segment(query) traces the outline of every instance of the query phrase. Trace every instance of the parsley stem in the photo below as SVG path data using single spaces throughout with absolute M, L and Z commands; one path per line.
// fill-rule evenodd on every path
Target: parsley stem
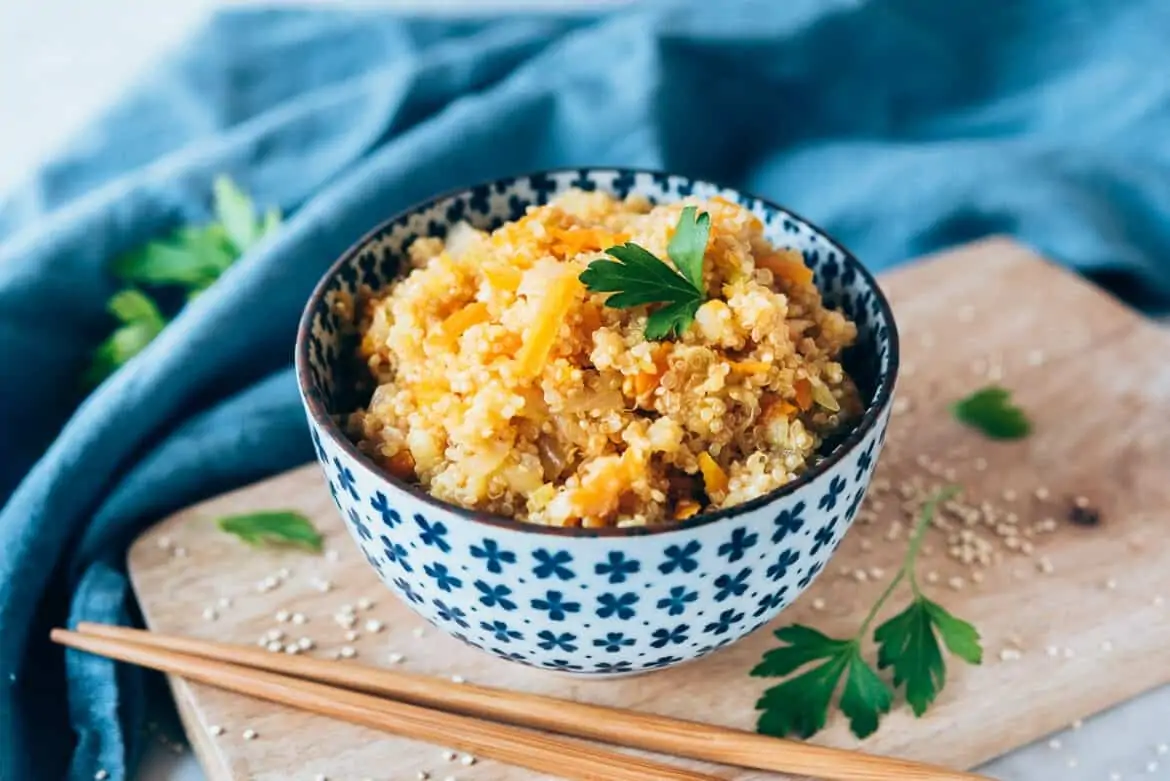
M 902 567 L 888 585 L 882 594 L 872 607 L 860 627 L 855 641 L 858 642 L 864 637 L 873 621 L 884 604 L 902 581 L 906 575 L 906 570 Z
M 913 593 L 916 598 L 921 597 L 921 593 L 916 577 L 916 561 L 919 554 L 926 530 L 935 515 L 938 504 L 948 500 L 958 492 L 958 486 L 950 485 L 939 490 L 925 502 L 911 537 L 900 575 L 907 575 Z
M 856 640 L 863 638 L 882 607 L 903 579 L 908 579 L 912 590 L 916 598 L 921 596 L 915 573 L 915 565 L 925 534 L 926 529 L 933 518 L 938 504 L 949 499 L 958 492 L 958 487 L 953 485 L 939 490 L 925 502 L 919 518 L 912 532 L 906 555 L 902 566 L 870 610 L 859 629 Z

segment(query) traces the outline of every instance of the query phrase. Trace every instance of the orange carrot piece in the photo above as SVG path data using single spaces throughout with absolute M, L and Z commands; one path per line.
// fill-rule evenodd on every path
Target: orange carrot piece
M 756 258 L 756 266 L 770 270 L 776 276 L 792 284 L 801 285 L 808 285 L 813 281 L 814 273 L 805 265 L 803 257 L 798 250 L 786 249 L 771 253 L 765 253 Z
M 794 388 L 797 405 L 801 411 L 806 411 L 810 409 L 813 403 L 812 388 L 811 382 L 806 378 L 798 378 L 794 384 Z
M 701 505 L 696 501 L 683 499 L 679 501 L 675 508 L 674 515 L 674 520 L 684 520 L 697 514 L 701 509 Z
M 728 477 L 721 467 L 707 452 L 699 453 L 698 460 L 700 470 L 703 476 L 705 489 L 709 495 L 726 493 L 728 486 Z
M 543 371 L 561 326 L 574 297 L 583 285 L 573 273 L 566 273 L 550 283 L 538 307 L 537 315 L 517 356 L 518 374 L 523 377 L 535 378 Z

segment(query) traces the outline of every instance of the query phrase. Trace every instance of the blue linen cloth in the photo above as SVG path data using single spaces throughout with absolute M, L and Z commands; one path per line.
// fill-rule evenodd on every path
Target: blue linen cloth
M 380 219 L 435 192 L 487 178 L 563 165 L 635 165 L 712 178 L 779 200 L 828 228 L 874 269 L 988 233 L 1009 233 L 1151 311 L 1170 307 L 1170 6 L 1162 0 L 1039 0 L 1011 3 L 916 0 L 721 2 L 642 5 L 603 15 L 466 20 L 408 20 L 372 10 L 239 10 L 219 14 L 52 161 L 0 203 L 0 755 L 0 780 L 89 779 L 102 767 L 117 781 L 131 772 L 140 744 L 141 675 L 85 654 L 62 654 L 46 643 L 47 628 L 78 620 L 133 621 L 123 561 L 126 546 L 145 525 L 182 505 L 310 460 L 311 453 L 290 367 L 295 324 L 313 283 L 341 251 Z M 207 221 L 211 180 L 226 171 L 261 203 L 292 213 L 283 227 L 186 308 L 146 351 L 86 399 L 76 390 L 89 353 L 111 327 L 103 308 L 116 286 L 107 269 L 112 257 L 182 223 Z

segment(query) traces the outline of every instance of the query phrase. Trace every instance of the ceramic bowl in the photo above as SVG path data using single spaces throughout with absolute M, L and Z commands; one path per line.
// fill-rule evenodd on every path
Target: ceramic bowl
M 898 361 L 897 335 L 891 311 L 875 280 L 848 251 L 807 221 L 774 204 L 725 187 L 680 176 L 645 171 L 584 169 L 556 171 L 499 180 L 441 196 L 391 218 L 358 242 L 333 265 L 313 293 L 301 321 L 296 349 L 297 377 L 317 453 L 334 500 L 355 541 L 384 583 L 424 618 L 463 641 L 499 657 L 539 668 L 602 675 L 663 668 L 703 656 L 769 623 L 821 574 L 855 517 L 884 441 Z M 635 192 L 657 202 L 718 195 L 741 204 L 762 220 L 769 240 L 801 249 L 828 304 L 842 308 L 858 325 L 860 339 L 844 360 L 868 402 L 863 418 L 818 465 L 785 487 L 744 504 L 661 527 L 588 529 L 544 527 L 469 511 L 443 502 L 387 474 L 358 451 L 338 427 L 334 416 L 359 406 L 346 358 L 354 349 L 352 333 L 329 303 L 337 293 L 353 294 L 362 283 L 378 290 L 394 281 L 409 242 L 420 236 L 441 236 L 460 219 L 487 230 L 524 215 L 525 209 L 571 187 L 607 191 L 622 197 Z

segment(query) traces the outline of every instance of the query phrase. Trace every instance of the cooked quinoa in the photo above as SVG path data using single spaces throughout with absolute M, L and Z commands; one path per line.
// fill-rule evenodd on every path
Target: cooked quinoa
M 762 224 L 746 209 L 720 198 L 654 206 L 638 196 L 620 200 L 604 193 L 571 191 L 488 234 L 461 223 L 444 240 L 420 238 L 409 247 L 411 270 L 387 290 L 362 296 L 357 308 L 361 358 L 376 385 L 367 407 L 348 416 L 348 432 L 360 448 L 395 476 L 417 482 L 437 498 L 468 508 L 546 525 L 595 527 L 667 523 L 750 500 L 789 482 L 816 461 L 822 441 L 857 418 L 863 409 L 858 390 L 840 363 L 841 354 L 856 338 L 856 326 L 841 313 L 825 307 L 799 252 L 774 247 L 762 236 Z M 662 259 L 685 205 L 710 213 L 710 233 L 703 264 L 707 297 L 689 328 L 676 340 L 648 341 L 643 332 L 652 304 L 623 310 L 605 306 L 607 294 L 590 293 L 577 277 L 611 245 L 633 241 Z

